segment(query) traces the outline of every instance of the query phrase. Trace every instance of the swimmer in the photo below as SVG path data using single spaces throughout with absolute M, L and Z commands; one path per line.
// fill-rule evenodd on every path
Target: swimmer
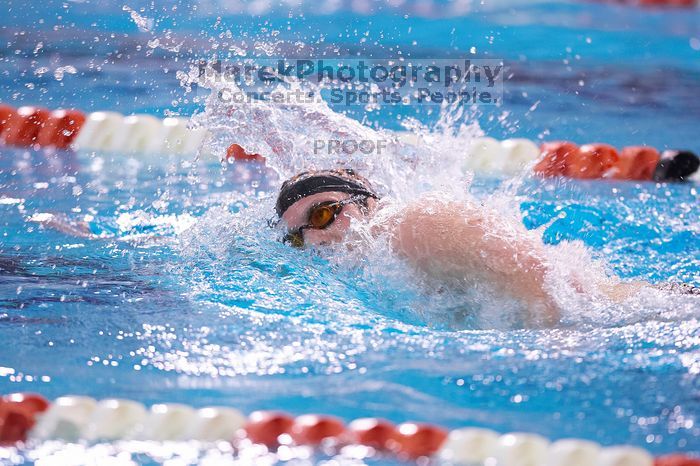
M 481 205 L 470 201 L 452 201 L 425 197 L 412 202 L 382 222 L 372 222 L 373 232 L 383 231 L 389 234 L 390 242 L 394 251 L 419 270 L 434 278 L 444 281 L 463 281 L 490 283 L 501 294 L 522 302 L 530 315 L 532 323 L 555 325 L 560 321 L 558 306 L 547 286 L 547 276 L 551 271 L 541 238 L 518 222 L 512 221 Z M 297 247 L 316 246 L 344 241 L 353 221 L 369 221 L 381 207 L 379 197 L 368 180 L 349 169 L 336 169 L 301 173 L 283 183 L 275 207 L 278 217 L 287 228 L 283 241 Z M 600 293 L 614 301 L 621 301 L 631 296 L 647 283 L 640 282 L 626 283 L 601 279 L 595 286 Z M 574 289 L 583 293 L 583 283 L 572 283 Z M 698 289 L 690 287 L 689 293 L 696 293 Z
M 424 196 L 394 211 L 379 196 L 368 180 L 348 168 L 301 173 L 283 183 L 275 207 L 279 222 L 285 229 L 283 241 L 298 248 L 344 242 L 349 245 L 356 239 L 349 237 L 352 222 L 365 222 L 371 235 L 385 235 L 395 253 L 427 278 L 446 286 L 489 288 L 496 298 L 502 296 L 518 303 L 523 310 L 522 321 L 528 326 L 553 326 L 560 323 L 560 305 L 554 297 L 551 277 L 558 276 L 554 269 L 557 264 L 549 261 L 547 247 L 536 231 L 527 230 L 521 222 L 471 200 L 448 200 L 434 196 Z M 700 289 L 677 283 L 650 284 L 645 282 L 623 282 L 615 277 L 608 277 L 603 273 L 591 273 L 585 277 L 570 276 L 566 280 L 573 293 L 598 297 L 620 303 L 647 287 L 652 286 L 671 293 L 699 295 Z M 96 239 L 114 236 L 97 231 L 87 222 L 59 214 L 42 214 L 30 218 L 44 226 L 74 236 Z M 142 240 L 157 239 L 156 235 L 144 232 Z

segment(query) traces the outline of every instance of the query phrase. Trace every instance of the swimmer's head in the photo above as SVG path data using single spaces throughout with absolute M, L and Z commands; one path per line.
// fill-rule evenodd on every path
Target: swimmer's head
M 286 223 L 289 230 L 284 240 L 299 248 L 305 244 L 322 244 L 342 241 L 353 218 L 359 218 L 368 214 L 379 198 L 368 181 L 350 169 L 335 169 L 303 172 L 284 182 L 281 189 L 275 206 L 278 217 Z

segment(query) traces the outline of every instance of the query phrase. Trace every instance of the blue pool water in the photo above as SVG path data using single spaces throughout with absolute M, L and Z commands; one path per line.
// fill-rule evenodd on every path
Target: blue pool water
M 255 207 L 258 197 L 268 208 L 279 182 L 273 173 L 251 166 L 222 166 L 216 159 L 140 158 L 124 154 L 54 153 L 2 147 L 0 151 L 0 368 L 0 392 L 35 391 L 51 398 L 68 393 L 104 397 L 125 397 L 148 403 L 169 401 L 201 406 L 220 403 L 249 411 L 265 408 L 334 414 L 346 419 L 376 415 L 396 421 L 424 420 L 450 427 L 477 425 L 504 431 L 532 431 L 554 439 L 575 436 L 607 444 L 630 443 L 658 453 L 685 451 L 700 453 L 700 308 L 697 301 L 679 299 L 673 306 L 609 310 L 571 309 L 561 329 L 490 329 L 435 316 L 449 312 L 406 286 L 348 270 L 312 254 L 300 254 L 279 243 Z M 279 41 L 278 48 L 335 46 L 349 54 L 390 54 L 396 47 L 413 56 L 456 56 L 475 48 L 477 56 L 502 58 L 513 74 L 504 85 L 506 104 L 483 109 L 475 116 L 486 133 L 498 138 L 520 137 L 681 147 L 699 151 L 700 13 L 647 11 L 588 3 L 484 2 L 453 18 L 444 13 L 444 2 L 416 13 L 417 4 L 380 4 L 366 13 L 352 12 L 349 5 L 323 16 L 303 5 L 289 13 L 277 6 L 262 17 L 241 16 L 213 2 L 173 2 L 167 9 L 134 0 L 126 5 L 157 21 L 150 32 L 139 31 L 125 11 L 109 2 L 11 2 L 0 25 L 0 102 L 162 115 L 202 111 L 202 104 L 184 93 L 175 74 L 194 59 L 210 56 L 212 39 L 229 29 L 241 47 L 253 51 L 257 42 Z M 515 188 L 496 178 L 478 177 L 469 189 L 481 199 L 505 195 L 516 202 L 528 228 L 542 228 L 546 243 L 580 240 L 613 272 L 625 278 L 680 281 L 700 286 L 700 205 L 697 185 L 525 180 Z M 61 214 L 72 220 L 89 216 L 97 229 L 115 234 L 99 240 L 79 239 L 27 220 L 39 213 Z M 383 128 L 398 129 L 398 117 L 414 116 L 428 125 L 438 118 L 424 108 L 355 110 L 352 116 Z M 147 41 L 167 36 L 181 46 L 177 52 L 148 48 Z M 57 80 L 55 68 L 73 66 Z

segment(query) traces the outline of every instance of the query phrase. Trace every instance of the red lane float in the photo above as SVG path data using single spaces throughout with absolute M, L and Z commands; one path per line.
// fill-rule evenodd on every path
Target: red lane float
M 265 159 L 262 155 L 254 153 L 250 153 L 246 152 L 244 148 L 237 144 L 233 144 L 228 147 L 226 155 L 227 160 L 243 161 L 258 162 L 265 163 Z
M 655 459 L 654 466 L 700 466 L 700 459 L 696 458 L 692 458 L 682 455 L 670 455 L 661 457 Z
M 0 136 L 2 133 L 7 123 L 7 122 L 16 111 L 15 108 L 4 104 L 0 104 Z
M 567 141 L 557 141 L 542 144 L 540 161 L 536 165 L 534 169 L 535 173 L 545 176 L 564 176 L 577 179 L 596 179 L 602 177 L 619 162 L 619 156 L 617 150 L 612 146 L 600 143 L 588 144 L 579 147 L 575 144 Z
M 690 8 L 696 6 L 699 2 L 696 0 L 605 0 L 609 3 L 620 3 L 628 5 L 649 8 Z
M 273 411 L 255 411 L 250 415 L 247 423 L 244 428 L 248 438 L 253 442 L 262 444 L 267 446 L 273 448 L 279 445 L 279 437 L 284 434 L 288 434 L 294 424 L 294 419 L 284 413 Z
M 611 174 L 613 179 L 628 180 L 651 180 L 655 171 L 656 167 L 660 160 L 659 152 L 654 148 L 646 146 L 630 146 L 623 149 L 620 155 L 618 164 L 614 168 Z
M 569 141 L 545 142 L 541 147 L 541 155 L 533 170 L 536 174 L 546 177 L 562 176 L 580 179 L 610 179 L 644 181 L 683 181 L 695 173 L 700 165 L 700 158 L 690 151 L 666 151 L 661 157 L 657 150 L 651 147 L 641 146 L 625 147 L 620 153 L 612 146 L 600 143 L 583 145 L 579 147 Z
M 80 130 L 87 117 L 82 112 L 75 110 L 61 110 L 53 110 L 36 137 L 36 144 L 42 147 L 48 147 L 52 146 L 60 149 L 64 149 L 68 148 Z
M 570 157 L 566 168 L 565 175 L 572 178 L 585 179 L 594 179 L 603 177 L 608 171 L 618 163 L 619 157 L 617 150 L 608 144 L 596 143 L 581 146 L 575 157 Z
M 11 114 L 6 123 L 3 129 L 2 138 L 6 144 L 25 147 L 35 144 L 39 132 L 46 121 L 49 117 L 50 113 L 48 109 L 28 106 L 17 108 L 17 111 Z
M 44 108 L 25 106 L 18 109 L 0 103 L 0 140 L 9 145 L 40 148 L 49 147 L 64 149 L 71 147 L 92 150 L 122 150 L 129 153 L 162 153 L 193 154 L 204 137 L 204 130 L 188 128 L 184 118 L 167 118 L 162 121 L 150 115 L 135 115 L 127 117 L 113 112 L 94 112 L 88 115 L 76 110 L 57 110 L 50 112 Z M 530 163 L 534 164 L 533 173 L 547 177 L 561 176 L 578 179 L 596 179 L 603 178 L 625 180 L 684 181 L 699 169 L 700 160 L 694 153 L 684 150 L 667 150 L 660 156 L 656 149 L 643 146 L 626 147 L 619 153 L 613 146 L 601 143 L 587 144 L 580 147 L 569 141 L 544 142 L 539 149 L 531 140 L 511 139 L 499 142 L 492 138 L 484 137 L 475 139 L 468 150 L 468 169 L 517 173 Z M 239 144 L 233 143 L 227 149 L 224 159 L 235 162 L 252 162 L 265 164 L 266 158 L 261 154 L 249 152 Z M 406 137 L 398 134 L 400 140 Z
M 641 6 L 648 7 L 692 7 L 697 5 L 697 0 L 636 0 L 635 4 L 636 3 Z
M 254 411 L 246 421 L 243 415 L 233 408 L 213 407 L 198 410 L 179 404 L 158 404 L 149 409 L 136 401 L 113 399 L 99 401 L 83 396 L 64 396 L 49 404 L 42 396 L 30 394 L 14 394 L 0 398 L 0 445 L 14 445 L 26 441 L 36 442 L 47 440 L 88 441 L 115 441 L 123 439 L 161 441 L 178 440 L 230 441 L 235 446 L 244 449 L 246 437 L 249 442 L 266 445 L 272 450 L 283 444 L 318 446 L 332 440 L 326 446 L 340 448 L 346 445 L 362 445 L 396 455 L 401 460 L 415 460 L 438 456 L 453 464 L 479 464 L 490 457 L 509 465 L 519 457 L 531 464 L 547 464 L 553 466 L 569 466 L 574 463 L 584 466 L 613 465 L 657 466 L 700 466 L 700 460 L 679 454 L 653 458 L 646 450 L 629 446 L 604 447 L 589 441 L 574 439 L 561 440 L 553 443 L 536 434 L 514 433 L 502 435 L 484 428 L 461 428 L 448 432 L 432 424 L 407 422 L 397 426 L 387 421 L 372 418 L 358 419 L 345 426 L 339 418 L 312 414 L 294 418 L 282 412 Z
M 380 450 L 393 450 L 397 448 L 398 444 L 398 432 L 394 424 L 382 419 L 372 418 L 361 418 L 350 423 L 348 427 L 352 440 L 359 444 L 365 445 Z
M 570 158 L 576 157 L 579 152 L 579 147 L 570 142 L 560 141 L 543 143 L 540 149 L 541 153 L 540 159 L 534 168 L 534 172 L 543 176 L 549 177 L 558 176 L 565 176 Z
M 26 147 L 36 145 L 40 147 L 55 147 L 63 149 L 68 148 L 82 126 L 86 118 L 82 112 L 75 110 L 58 110 L 50 111 L 40 107 L 25 106 L 18 109 L 5 105 L 0 105 L 0 138 L 5 144 Z
M 39 395 L 33 394 L 25 394 L 17 393 L 0 398 L 0 445 L 10 445 L 18 442 L 22 442 L 26 441 L 28 433 L 36 423 L 36 415 L 47 410 L 49 406 L 49 402 Z
M 428 424 L 420 423 L 409 423 L 398 425 L 398 454 L 405 455 L 412 459 L 431 456 L 439 450 L 447 438 L 448 433 L 439 427 Z
M 290 432 L 291 436 L 296 444 L 318 445 L 327 439 L 338 439 L 342 437 L 345 432 L 345 427 L 342 421 L 334 417 L 309 414 L 300 416 L 296 418 Z

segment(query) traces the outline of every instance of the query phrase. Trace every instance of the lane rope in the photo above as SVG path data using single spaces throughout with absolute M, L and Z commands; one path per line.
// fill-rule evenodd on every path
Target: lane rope
M 407 422 L 397 425 L 378 418 L 357 419 L 347 424 L 333 416 L 310 414 L 294 417 L 278 411 L 256 411 L 247 416 L 230 407 L 208 407 L 197 409 L 181 404 L 156 404 L 148 408 L 139 402 L 123 399 L 96 400 L 85 396 L 63 396 L 51 403 L 40 395 L 29 393 L 16 393 L 0 397 L 0 445 L 21 447 L 46 440 L 83 441 L 91 442 L 127 440 L 180 441 L 196 440 L 205 442 L 228 441 L 238 448 L 253 444 L 266 445 L 271 452 L 281 445 L 303 445 L 337 449 L 350 445 L 363 445 L 404 460 L 414 460 L 431 457 L 462 465 L 480 464 L 493 458 L 499 466 L 700 466 L 700 460 L 680 454 L 655 458 L 644 449 L 631 446 L 602 446 L 595 442 L 578 439 L 565 439 L 552 442 L 540 435 L 524 433 L 507 433 L 502 435 L 488 429 L 469 427 L 449 431 L 428 423 Z
M 602 143 L 590 143 L 579 146 L 569 141 L 545 142 L 539 146 L 534 142 L 520 137 L 501 141 L 487 136 L 473 139 L 466 151 L 463 169 L 486 173 L 515 175 L 529 169 L 538 177 L 564 177 L 576 179 L 604 179 L 638 181 L 673 182 L 690 180 L 700 167 L 700 158 L 689 150 L 667 150 L 661 153 L 657 149 L 647 146 L 629 146 L 621 149 Z M 117 151 L 133 154 L 164 154 L 195 155 L 206 135 L 206 129 L 188 127 L 188 118 L 178 117 L 159 118 L 149 115 L 123 115 L 116 112 L 102 111 L 85 114 L 77 110 L 49 110 L 38 107 L 24 106 L 17 109 L 7 105 L 0 105 L 0 141 L 7 145 L 24 147 L 70 149 L 82 151 Z M 265 163 L 264 155 L 247 152 L 242 146 L 232 142 L 224 156 L 226 160 Z M 408 133 L 397 133 L 399 140 L 407 144 L 420 145 L 422 141 Z

